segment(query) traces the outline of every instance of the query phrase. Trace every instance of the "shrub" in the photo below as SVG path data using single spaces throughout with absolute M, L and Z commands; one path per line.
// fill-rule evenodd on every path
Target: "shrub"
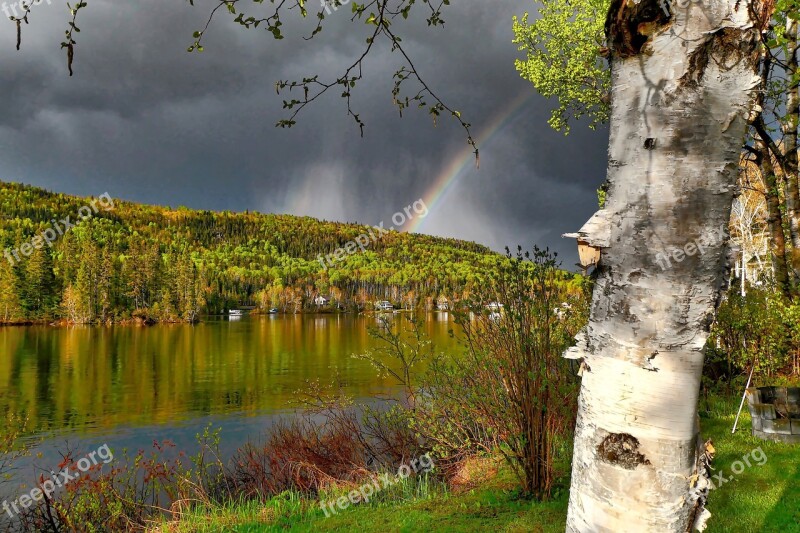
M 550 496 L 557 473 L 554 466 L 555 452 L 573 428 L 578 384 L 562 355 L 586 317 L 586 300 L 582 293 L 569 290 L 554 258 L 548 251 L 535 248 L 532 254 L 519 252 L 498 265 L 494 281 L 473 297 L 456 316 L 466 349 L 464 355 L 434 359 L 420 414 L 414 419 L 416 429 L 431 441 L 437 456 L 460 460 L 480 450 L 501 451 L 520 480 L 525 494 L 542 499 Z
M 797 360 L 797 354 L 800 343 L 799 307 L 788 302 L 777 292 L 760 288 L 752 288 L 744 297 L 732 290 L 719 308 L 706 347 L 707 352 L 705 373 L 708 380 L 717 383 L 723 380 L 730 385 L 736 376 L 745 375 L 754 367 L 754 377 L 774 379 L 779 373 L 790 371 L 791 359 Z

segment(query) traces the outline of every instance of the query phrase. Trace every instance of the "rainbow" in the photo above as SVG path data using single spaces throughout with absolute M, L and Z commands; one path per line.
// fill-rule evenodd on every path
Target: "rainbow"
M 464 170 L 475 163 L 475 155 L 471 146 L 467 146 L 452 159 L 434 181 L 422 198 L 429 211 L 433 210 L 443 199 L 446 194 L 453 186 L 459 178 L 465 175 Z M 483 148 L 533 96 L 536 92 L 526 91 L 519 95 L 493 117 L 485 128 L 475 139 L 479 149 Z M 405 231 L 414 232 L 419 232 L 427 218 L 416 217 Z

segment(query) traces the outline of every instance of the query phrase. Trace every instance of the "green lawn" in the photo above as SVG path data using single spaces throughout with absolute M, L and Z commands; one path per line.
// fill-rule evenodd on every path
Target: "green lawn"
M 326 531 L 391 532 L 461 532 L 484 531 L 520 532 L 564 532 L 568 496 L 566 486 L 559 487 L 553 500 L 543 504 L 517 498 L 514 479 L 502 464 L 487 459 L 477 470 L 489 473 L 472 488 L 449 492 L 440 487 L 395 487 L 370 504 L 356 505 L 327 518 L 317 503 L 289 494 L 274 499 L 267 505 L 252 502 L 183 517 L 180 521 L 165 523 L 154 529 L 165 532 L 194 531 L 221 531 L 254 532 L 287 531 L 307 532 Z M 713 398 L 709 405 L 701 404 L 701 422 L 704 436 L 712 438 L 717 451 L 713 466 L 727 481 L 711 492 L 708 507 L 713 515 L 707 531 L 711 533 L 800 532 L 800 447 L 762 441 L 750 436 L 750 418 L 745 408 L 736 435 L 730 434 L 739 400 Z M 732 474 L 732 464 L 746 456 L 751 465 L 738 475 Z
M 717 474 L 721 472 L 725 479 L 731 478 L 710 493 L 708 508 L 713 514 L 707 531 L 711 533 L 735 532 L 742 533 L 783 532 L 787 533 L 800 532 L 800 445 L 790 445 L 768 442 L 752 437 L 750 429 L 750 417 L 745 405 L 736 434 L 731 434 L 739 399 L 723 400 L 716 399 L 711 401 L 710 418 L 700 418 L 703 435 L 713 438 L 717 453 L 713 465 Z M 731 475 L 731 464 L 750 453 L 752 467 L 747 468 L 739 475 Z M 761 467 L 753 460 L 752 450 L 761 448 L 767 459 Z

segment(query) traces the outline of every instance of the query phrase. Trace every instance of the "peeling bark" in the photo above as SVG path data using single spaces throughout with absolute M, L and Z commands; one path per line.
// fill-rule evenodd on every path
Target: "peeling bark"
M 698 517 L 707 518 L 702 491 L 697 488 L 701 450 L 696 412 L 703 361 L 703 348 L 730 266 L 727 243 L 717 238 L 730 219 L 732 201 L 737 190 L 738 162 L 758 78 L 759 37 L 750 20 L 750 10 L 733 0 L 708 0 L 673 10 L 672 16 L 638 49 L 626 46 L 628 35 L 608 35 L 612 48 L 612 108 L 608 172 L 609 190 L 605 207 L 593 220 L 604 221 L 606 227 L 593 229 L 602 237 L 584 236 L 603 247 L 588 325 L 566 357 L 583 358 L 584 366 L 576 432 L 567 532 L 686 532 Z M 667 268 L 658 264 L 657 255 L 666 253 L 674 257 Z M 617 20 L 620 8 L 616 2 L 608 18 Z M 629 20 L 625 28 L 615 30 L 629 33 L 636 20 Z

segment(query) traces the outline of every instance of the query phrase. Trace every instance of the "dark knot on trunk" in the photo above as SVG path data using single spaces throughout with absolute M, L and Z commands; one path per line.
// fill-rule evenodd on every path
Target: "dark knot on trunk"
M 668 24 L 671 18 L 669 3 L 665 0 L 641 0 L 637 3 L 632 0 L 613 0 L 607 15 L 605 29 L 608 52 L 611 56 L 625 58 L 640 54 L 644 46 L 659 29 Z

